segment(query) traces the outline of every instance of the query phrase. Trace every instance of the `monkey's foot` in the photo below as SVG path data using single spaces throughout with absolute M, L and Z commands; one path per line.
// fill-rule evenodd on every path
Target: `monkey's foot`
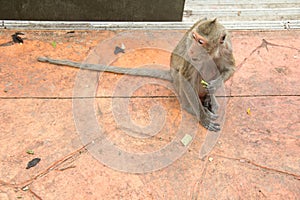
M 204 127 L 210 131 L 212 131 L 216 132 L 220 131 L 221 127 L 220 128 L 220 124 L 212 122 L 204 122 L 206 123 L 201 122 L 201 123 Z
M 217 119 L 219 117 L 218 114 L 211 112 L 208 108 L 204 107 L 203 107 L 204 109 L 204 113 L 205 111 L 206 117 L 209 119 L 207 120 L 213 121 Z M 182 108 L 187 111 L 189 113 L 195 116 L 197 116 L 197 114 L 195 114 L 195 112 L 191 109 L 193 108 L 189 107 L 186 106 Z
M 211 119 L 212 120 L 214 121 L 215 120 L 220 116 L 209 109 L 210 108 L 204 107 L 204 110 L 206 113 Z

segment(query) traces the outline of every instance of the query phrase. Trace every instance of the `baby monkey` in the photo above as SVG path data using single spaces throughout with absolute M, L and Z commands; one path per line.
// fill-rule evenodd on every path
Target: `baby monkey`
M 235 61 L 232 52 L 231 40 L 228 31 L 215 19 L 211 20 L 201 19 L 190 28 L 175 48 L 171 55 L 170 66 L 170 70 L 164 70 L 144 68 L 125 68 L 95 64 L 83 64 L 65 60 L 57 60 L 49 58 L 39 57 L 37 61 L 52 63 L 50 64 L 65 65 L 90 70 L 101 71 L 138 76 L 143 76 L 163 79 L 172 82 L 173 85 L 179 97 L 181 104 L 186 111 L 196 116 L 197 120 L 207 129 L 213 131 L 220 131 L 220 125 L 214 121 L 217 117 L 218 104 L 213 93 L 222 85 L 222 83 L 231 77 L 235 70 Z M 217 72 L 209 80 L 205 77 L 210 68 L 217 68 Z M 205 88 L 203 84 L 205 82 Z

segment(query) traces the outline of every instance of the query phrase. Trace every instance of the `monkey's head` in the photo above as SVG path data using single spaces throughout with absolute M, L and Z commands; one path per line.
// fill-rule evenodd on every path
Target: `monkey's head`
M 196 23 L 192 30 L 191 35 L 192 38 L 197 45 L 199 45 L 205 49 L 208 53 L 210 55 L 214 58 L 219 58 L 224 56 L 228 56 L 228 54 L 232 54 L 232 50 L 230 37 L 228 32 L 223 25 L 222 25 L 218 22 L 216 18 L 212 20 L 203 19 Z

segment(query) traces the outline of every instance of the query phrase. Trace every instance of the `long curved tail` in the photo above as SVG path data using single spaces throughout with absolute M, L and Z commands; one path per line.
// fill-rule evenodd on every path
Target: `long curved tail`
M 96 64 L 81 63 L 68 60 L 59 60 L 46 57 L 39 57 L 36 59 L 40 62 L 44 62 L 52 64 L 69 66 L 72 67 L 89 70 L 107 72 L 137 76 L 142 76 L 156 78 L 166 80 L 172 82 L 172 78 L 169 71 L 167 70 L 154 69 L 146 68 L 124 68 L 113 66 L 108 66 L 104 65 Z

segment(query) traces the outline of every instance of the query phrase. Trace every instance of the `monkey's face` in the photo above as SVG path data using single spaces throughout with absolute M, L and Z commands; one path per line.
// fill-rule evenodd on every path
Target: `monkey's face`
M 227 31 L 224 26 L 219 23 L 216 19 L 212 20 L 204 20 L 199 22 L 194 28 L 191 32 L 191 36 L 190 36 L 193 41 L 194 45 L 198 45 L 204 48 L 207 52 L 210 55 L 214 58 L 219 58 L 227 54 L 228 54 L 232 53 L 230 37 Z

